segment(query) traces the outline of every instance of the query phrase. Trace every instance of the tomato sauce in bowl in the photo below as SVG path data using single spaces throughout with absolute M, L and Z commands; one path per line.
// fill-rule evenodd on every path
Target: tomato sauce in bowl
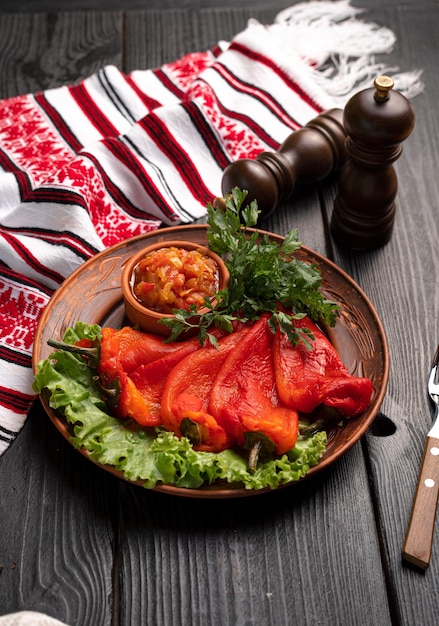
M 191 242 L 181 241 L 156 243 L 141 250 L 128 260 L 123 269 L 121 283 L 126 314 L 129 321 L 144 331 L 167 335 L 171 332 L 168 326 L 157 323 L 160 319 L 173 317 L 173 309 L 189 309 L 194 305 L 200 314 L 205 308 L 205 298 L 213 299 L 217 291 L 228 286 L 229 274 L 223 260 L 208 248 Z M 192 323 L 196 323 L 195 316 Z
M 219 265 L 212 257 L 197 249 L 190 250 L 183 247 L 169 246 L 147 253 L 134 268 L 133 277 L 133 293 L 140 303 L 151 310 L 163 313 L 172 313 L 172 309 L 189 309 L 193 304 L 198 309 L 204 306 L 205 298 L 212 298 L 219 289 Z

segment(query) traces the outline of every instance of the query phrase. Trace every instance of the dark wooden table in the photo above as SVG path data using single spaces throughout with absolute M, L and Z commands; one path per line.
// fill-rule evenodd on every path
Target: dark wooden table
M 413 101 L 417 123 L 396 166 L 399 181 L 398 210 L 393 238 L 386 247 L 367 253 L 344 253 L 328 236 L 326 227 L 334 195 L 334 184 L 324 184 L 301 193 L 264 226 L 281 234 L 296 226 L 304 243 L 334 260 L 358 282 L 374 304 L 386 328 L 391 354 L 391 372 L 388 389 L 379 417 L 361 441 L 333 466 L 299 485 L 260 497 L 219 501 L 186 499 L 153 492 L 122 482 L 86 460 L 62 438 L 38 403 L 15 442 L 0 459 L 0 615 L 23 610 L 42 611 L 72 626 L 123 626 L 313 625 L 437 625 L 439 606 L 439 538 L 437 529 L 430 568 L 424 574 L 402 563 L 401 554 L 426 433 L 433 413 L 426 392 L 426 376 L 439 339 L 439 233 L 438 118 L 439 84 L 437 77 L 439 4 L 428 0 L 367 0 L 355 4 L 369 10 L 364 17 L 390 27 L 399 39 L 388 61 L 405 69 L 424 68 L 425 91 Z M 85 10 L 89 2 L 76 7 L 82 11 L 55 12 L 49 2 L 3 2 L 0 18 L 0 98 L 76 81 L 112 62 L 125 71 L 153 67 L 192 50 L 205 49 L 243 29 L 250 15 L 267 22 L 288 2 L 245 3 L 238 8 L 231 2 L 201 4 L 203 9 L 184 1 L 177 10 L 165 2 L 139 3 L 145 10 L 120 10 L 105 2 L 105 10 Z

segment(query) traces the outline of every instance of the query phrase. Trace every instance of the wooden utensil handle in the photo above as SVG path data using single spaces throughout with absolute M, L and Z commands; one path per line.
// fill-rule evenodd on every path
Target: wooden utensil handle
M 427 437 L 414 500 L 411 515 L 403 549 L 402 555 L 405 560 L 425 570 L 428 566 L 430 561 L 439 492 L 439 438 Z

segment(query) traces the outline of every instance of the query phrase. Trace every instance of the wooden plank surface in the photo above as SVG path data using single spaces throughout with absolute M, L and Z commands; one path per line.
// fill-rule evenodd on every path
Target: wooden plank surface
M 436 154 L 437 117 L 436 113 L 437 5 L 428 2 L 425 8 L 406 3 L 399 8 L 390 2 L 370 15 L 396 32 L 400 41 L 392 58 L 404 68 L 425 67 L 426 92 L 414 101 L 418 122 L 398 165 L 399 182 L 398 215 L 393 239 L 387 247 L 369 254 L 348 254 L 326 241 L 319 196 L 316 190 L 302 190 L 267 223 L 267 228 L 283 233 L 296 225 L 305 244 L 329 256 L 334 249 L 335 260 L 359 282 L 378 309 L 388 333 L 392 358 L 392 373 L 388 392 L 375 428 L 334 466 L 299 485 L 271 494 L 241 500 L 200 502 L 153 493 L 122 483 L 86 461 L 63 440 L 37 405 L 20 436 L 0 460 L 2 498 L 0 505 L 0 615 L 23 609 L 41 610 L 73 626 L 162 624 L 169 625 L 249 624 L 253 625 L 316 624 L 392 625 L 435 624 L 438 607 L 439 544 L 435 544 L 430 570 L 424 575 L 402 565 L 400 555 L 431 409 L 425 391 L 426 373 L 436 344 L 439 306 L 437 243 L 438 239 Z M 79 80 L 107 63 L 114 63 L 127 71 L 156 66 L 191 50 L 203 49 L 243 28 L 249 11 L 240 7 L 200 13 L 181 8 L 165 16 L 154 10 L 125 14 L 116 11 L 0 16 L 0 98 Z M 320 191 L 329 214 L 335 191 L 334 185 L 323 185 Z M 271 16 L 274 4 L 250 12 L 264 22 Z M 397 429 L 388 436 L 379 436 L 390 423 Z
M 118 482 L 88 462 L 63 440 L 44 414 L 43 410 L 37 406 L 29 418 L 21 435 L 0 460 L 2 493 L 0 508 L 0 615 L 21 610 L 40 611 L 71 624 L 111 624 L 113 587 L 112 580 L 113 570 L 114 528 L 117 511 Z
M 91 9 L 101 11 L 112 11 L 153 10 L 157 9 L 162 10 L 191 9 L 208 9 L 237 8 L 235 4 L 228 0 L 221 2 L 214 0 L 169 0 L 69 0 L 63 3 L 59 0 L 2 0 L 0 7 L 0 13 L 27 13 L 67 11 L 87 11 Z M 273 11 L 278 11 L 296 2 L 289 3 L 282 0 L 273 0 L 269 2 L 265 0 L 241 0 L 239 4 L 240 8 L 245 8 L 251 12 L 255 9 L 270 7 Z
M 0 15 L 0 93 L 2 98 L 28 93 L 33 93 L 45 89 L 75 82 L 98 70 L 102 65 L 111 64 L 121 67 L 123 50 L 123 17 L 121 12 L 113 12 L 96 13 L 92 11 L 83 13 L 27 14 Z

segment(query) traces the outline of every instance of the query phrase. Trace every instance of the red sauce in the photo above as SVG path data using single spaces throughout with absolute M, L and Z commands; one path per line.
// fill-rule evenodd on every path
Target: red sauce
M 145 307 L 161 313 L 170 314 L 173 309 L 188 309 L 194 304 L 197 309 L 204 306 L 205 297 L 212 298 L 219 288 L 219 269 L 217 264 L 214 260 L 198 251 L 171 246 L 159 249 L 148 254 L 138 263 L 134 270 L 133 291 L 135 296 Z

